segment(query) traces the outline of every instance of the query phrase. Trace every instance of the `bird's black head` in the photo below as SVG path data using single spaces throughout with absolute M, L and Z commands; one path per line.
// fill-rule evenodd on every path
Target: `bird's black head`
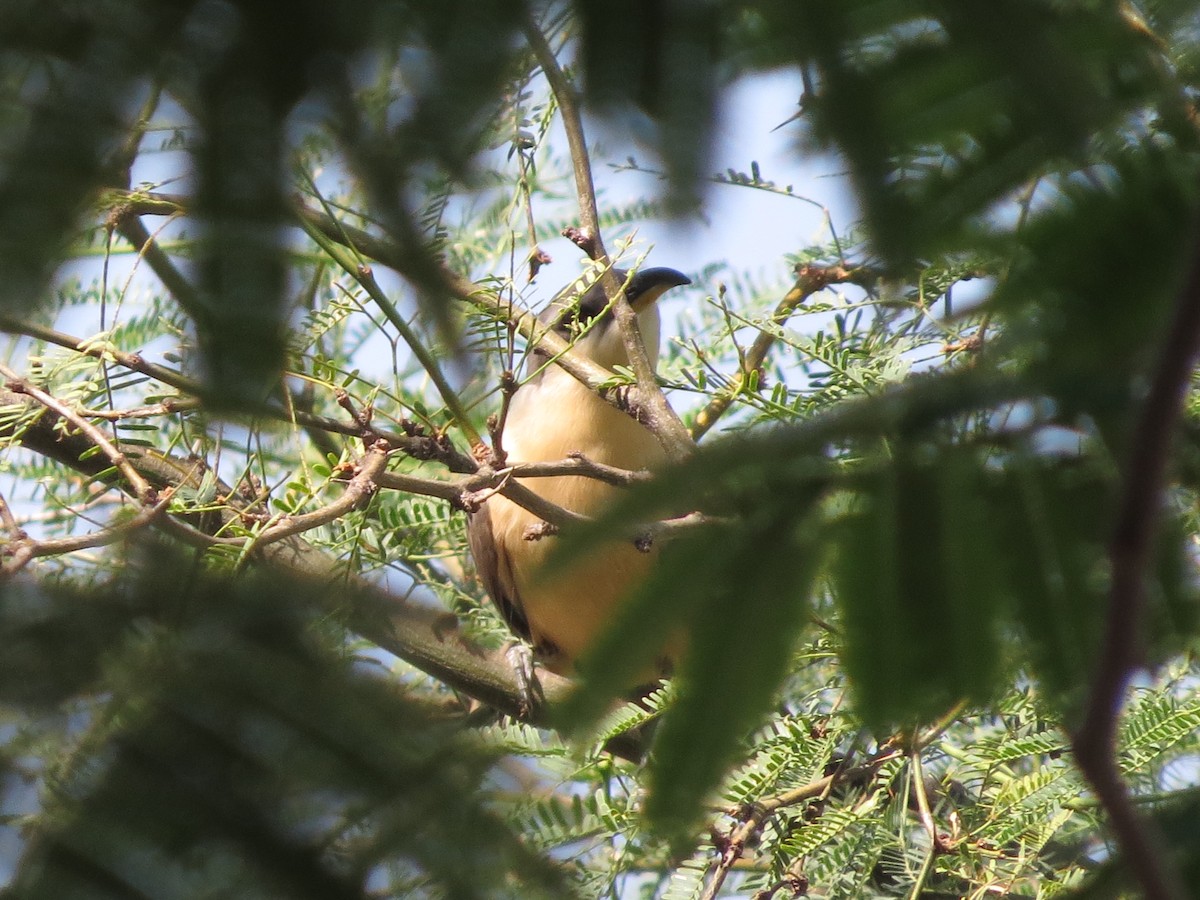
M 577 350 L 601 365 L 609 367 L 628 364 L 628 358 L 618 331 L 602 286 L 598 281 L 580 295 L 576 295 L 571 287 L 560 293 L 542 315 L 540 320 L 568 340 L 575 340 L 583 332 L 585 336 L 575 344 Z M 614 269 L 617 280 L 625 285 L 626 298 L 638 316 L 647 351 L 653 361 L 658 357 L 658 316 L 654 304 L 663 293 L 673 287 L 690 284 L 690 279 L 678 270 L 662 267 L 642 269 L 630 277 L 627 270 Z M 535 349 L 533 354 L 540 367 L 547 357 L 543 350 Z
M 691 279 L 677 270 L 665 267 L 654 267 L 640 270 L 630 277 L 627 270 L 613 269 L 619 283 L 626 284 L 625 296 L 627 300 L 636 312 L 640 312 L 656 302 L 662 294 L 673 287 L 691 284 Z M 602 284 L 598 281 L 579 297 L 578 306 L 568 302 L 569 291 L 559 295 L 551 306 L 554 328 L 568 330 L 571 326 L 582 327 L 601 315 L 611 315 Z

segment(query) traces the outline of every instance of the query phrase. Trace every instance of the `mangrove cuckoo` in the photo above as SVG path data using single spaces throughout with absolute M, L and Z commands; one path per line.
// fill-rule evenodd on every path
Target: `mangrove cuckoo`
M 613 540 L 599 544 L 558 575 L 543 578 L 539 571 L 553 548 L 553 540 L 529 540 L 526 529 L 541 522 L 536 516 L 497 493 L 469 516 L 469 544 L 483 583 L 512 631 L 532 644 L 540 661 L 553 672 L 569 674 L 579 656 L 605 627 L 615 608 L 653 563 L 654 553 L 640 552 L 631 541 Z M 576 451 L 592 461 L 632 470 L 656 468 L 665 458 L 656 436 L 628 415 L 614 408 L 564 370 L 551 363 L 544 352 L 534 351 L 529 358 L 536 371 L 512 396 L 502 436 L 509 463 L 559 461 Z M 567 290 L 559 294 L 541 319 L 567 339 L 582 332 L 573 348 L 606 368 L 629 364 L 620 331 L 600 283 L 595 283 L 576 300 Z M 637 320 L 652 365 L 657 361 L 660 324 L 656 301 L 667 289 L 691 283 L 684 274 L 669 268 L 649 268 L 632 275 L 616 270 Z M 593 515 L 612 500 L 618 487 L 582 475 L 522 479 L 524 485 L 550 501 L 580 514 Z

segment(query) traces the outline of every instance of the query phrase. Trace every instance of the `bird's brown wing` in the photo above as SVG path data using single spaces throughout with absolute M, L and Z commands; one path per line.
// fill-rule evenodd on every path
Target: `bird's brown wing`
M 527 641 L 532 641 L 531 630 L 515 588 L 506 552 L 495 540 L 490 513 L 486 505 L 468 515 L 468 541 L 477 570 L 487 592 L 509 628 L 517 635 Z

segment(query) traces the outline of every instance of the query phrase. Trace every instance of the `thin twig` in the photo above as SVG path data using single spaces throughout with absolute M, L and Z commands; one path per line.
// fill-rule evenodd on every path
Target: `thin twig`
M 47 408 L 53 411 L 89 438 L 127 480 L 138 500 L 144 504 L 149 505 L 157 503 L 157 494 L 146 480 L 103 432 L 56 398 L 32 384 L 7 367 L 0 364 L 0 373 L 8 382 L 7 387 L 15 393 L 28 395 Z
M 554 52 L 538 24 L 531 17 L 525 24 L 524 31 L 530 46 L 547 79 L 562 117 L 570 151 L 582 226 L 588 233 L 595 246 L 593 258 L 607 263 L 607 258 L 599 228 L 599 216 L 589 154 L 586 145 L 578 94 L 559 64 Z
M 741 370 L 728 389 L 718 392 L 696 416 L 691 429 L 692 440 L 700 440 L 728 410 L 736 397 L 748 388 L 752 374 L 760 370 L 777 339 L 775 335 L 762 329 L 741 362 Z M 782 326 L 796 310 L 814 294 L 835 283 L 844 283 L 859 277 L 860 272 L 840 265 L 827 267 L 805 265 L 798 269 L 796 282 L 779 302 L 771 316 L 772 325 Z
M 718 173 L 705 177 L 704 181 L 717 185 L 748 188 L 761 191 L 786 199 L 799 201 L 820 211 L 826 228 L 830 234 L 831 241 L 840 261 L 845 264 L 845 251 L 832 219 L 832 214 L 828 206 L 810 197 L 795 193 L 791 184 L 781 188 L 776 182 L 762 179 L 756 163 L 752 163 L 752 171 L 749 175 L 728 168 L 726 174 Z M 608 163 L 611 169 L 618 172 L 635 172 L 654 176 L 662 182 L 671 178 L 666 170 L 641 165 L 632 158 L 623 163 Z M 771 130 L 775 131 L 803 115 L 802 110 Z
M 291 536 L 298 535 L 331 522 L 360 507 L 379 488 L 379 479 L 386 465 L 388 454 L 387 442 L 380 441 L 370 448 L 358 465 L 359 470 L 347 483 L 341 496 L 329 504 L 308 513 L 284 516 L 276 524 L 270 525 L 261 532 L 248 538 L 241 537 L 216 539 L 218 544 L 259 548 Z
M 637 315 L 626 299 L 623 287 L 613 270 L 602 240 L 590 159 L 586 144 L 578 95 L 560 66 L 553 51 L 537 23 L 531 19 L 525 23 L 525 35 L 549 83 L 561 113 L 572 161 L 582 226 L 590 245 L 590 254 L 604 269 L 601 281 L 606 295 L 613 304 L 613 310 L 638 387 L 638 403 L 646 412 L 646 424 L 659 440 L 670 459 L 681 460 L 694 451 L 694 444 L 681 420 L 670 406 L 657 382 L 656 375 L 637 326 Z
M 80 414 L 90 419 L 100 419 L 112 421 L 117 421 L 134 418 L 148 418 L 169 415 L 185 410 L 197 409 L 202 405 L 200 400 L 196 398 L 168 398 L 160 403 L 124 409 L 103 410 L 99 409 L 79 409 Z
M 131 534 L 154 523 L 170 502 L 172 491 L 162 491 L 161 498 L 155 505 L 145 507 L 127 521 L 88 534 L 63 538 L 42 540 L 23 539 L 14 541 L 3 549 L 3 553 L 10 556 L 9 561 L 0 568 L 0 576 L 11 576 L 35 558 L 61 555 L 81 550 L 107 546 L 122 540 Z
M 154 273 L 184 310 L 195 319 L 202 318 L 204 310 L 199 291 L 182 273 L 133 211 L 137 207 L 131 206 L 114 210 L 110 216 L 120 234 L 137 250 L 139 257 L 144 259 Z M 179 216 L 182 212 L 175 212 L 173 216 Z
M 162 82 L 156 79 L 150 85 L 148 94 L 140 109 L 137 117 L 127 133 L 124 141 L 114 156 L 109 162 L 109 166 L 116 171 L 115 180 L 123 185 L 129 185 L 131 181 L 131 171 L 141 151 L 141 142 L 147 132 L 150 121 L 158 107 L 163 89 Z
M 742 812 L 739 824 L 722 842 L 723 846 L 712 876 L 699 896 L 699 900 L 712 900 L 718 895 L 725 880 L 750 843 L 776 812 L 783 808 L 822 796 L 839 783 L 871 777 L 886 763 L 903 755 L 903 750 L 888 746 L 863 765 L 843 770 L 780 794 L 751 803 Z
M 617 486 L 626 486 L 649 482 L 653 476 L 648 470 L 628 470 L 593 461 L 580 453 L 571 453 L 563 460 L 551 462 L 518 462 L 507 467 L 516 478 L 556 477 L 562 475 L 578 475 L 595 479 Z
M 140 354 L 122 351 L 109 341 L 78 337 L 29 321 L 0 316 L 0 330 L 14 334 L 19 334 L 62 347 L 96 359 L 109 359 L 128 369 L 144 374 L 175 389 L 195 396 L 202 392 L 202 386 L 178 371 L 146 361 Z
M 521 484 L 516 479 L 569 475 L 593 478 L 621 486 L 641 481 L 648 476 L 644 473 L 617 469 L 572 457 L 558 462 L 519 464 L 499 469 L 483 466 L 475 474 L 453 480 L 429 478 L 394 472 L 382 472 L 376 481 L 380 487 L 443 499 L 458 507 L 473 511 L 492 495 L 498 493 L 532 513 L 544 522 L 557 528 L 579 525 L 593 521 L 590 517 L 555 504 Z M 634 526 L 628 530 L 631 540 L 639 546 L 672 540 L 687 532 L 716 524 L 719 520 L 699 513 L 690 513 L 683 516 Z
M 481 437 L 473 425 L 456 391 L 451 387 L 434 355 L 404 319 L 378 283 L 370 267 L 364 264 L 342 245 L 334 241 L 303 219 L 302 224 L 312 240 L 345 271 L 358 281 L 389 321 L 397 330 L 435 386 L 444 403 L 472 447 L 482 443 Z
M 948 852 L 952 848 L 944 837 L 938 830 L 929 801 L 925 786 L 921 756 L 921 748 L 914 746 L 909 752 L 910 778 L 920 820 L 929 837 L 931 852 L 936 855 Z
M 643 526 L 634 541 L 638 546 L 647 547 L 653 543 L 665 543 L 683 536 L 687 533 L 721 524 L 731 524 L 731 520 L 714 517 L 698 512 L 693 512 L 680 516 L 656 521 Z
M 1110 586 L 1103 645 L 1082 724 L 1073 737 L 1072 744 L 1078 765 L 1093 786 L 1106 811 L 1128 864 L 1146 897 L 1156 900 L 1188 896 L 1153 824 L 1137 815 L 1115 759 L 1118 719 L 1130 678 L 1141 663 L 1146 599 L 1145 576 L 1158 532 L 1171 443 L 1200 345 L 1200 247 L 1194 253 L 1189 277 L 1178 297 L 1148 393 L 1144 399 L 1125 466 L 1123 487 L 1109 550 Z
M 9 536 L 10 540 L 14 541 L 18 541 L 27 537 L 25 530 L 20 526 L 12 512 L 7 500 L 0 493 L 0 523 Z

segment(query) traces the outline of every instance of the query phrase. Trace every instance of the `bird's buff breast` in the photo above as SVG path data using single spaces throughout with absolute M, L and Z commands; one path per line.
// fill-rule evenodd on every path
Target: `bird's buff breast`
M 657 552 L 640 552 L 628 539 L 603 542 L 559 572 L 546 576 L 541 570 L 555 548 L 555 539 L 526 540 L 527 529 L 541 520 L 500 495 L 487 501 L 497 548 L 528 621 L 535 645 L 549 643 L 560 650 L 567 661 L 577 659 L 611 620 L 614 608 L 625 599 L 632 585 L 645 577 Z M 576 451 L 594 461 L 624 468 L 640 468 L 663 461 L 659 444 L 650 432 L 591 393 L 568 376 L 557 373 L 527 395 L 516 397 L 528 406 L 512 411 L 522 417 L 521 435 L 570 435 L 569 444 L 553 440 L 510 442 L 505 448 L 511 462 L 557 461 Z M 521 479 L 524 485 L 550 501 L 580 514 L 595 515 L 619 496 L 620 489 L 592 478 L 566 476 L 547 478 Z M 556 666 L 551 656 L 548 666 L 566 671 L 570 664 Z M 545 427 L 538 427 L 538 418 L 546 418 Z

